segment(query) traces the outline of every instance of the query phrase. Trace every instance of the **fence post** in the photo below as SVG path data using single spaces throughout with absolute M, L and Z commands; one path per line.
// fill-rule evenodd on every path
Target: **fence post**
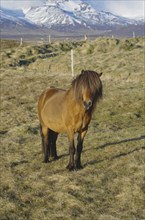
M 49 38 L 49 44 L 51 44 L 51 35 L 49 34 L 48 40 Z
M 73 78 L 74 76 L 74 59 L 73 55 L 74 55 L 73 49 L 71 49 L 71 73 Z
M 133 38 L 135 38 L 135 32 L 133 32 Z
M 20 46 L 24 45 L 23 44 L 23 38 L 20 38 Z
M 84 35 L 84 39 L 86 42 L 87 38 L 87 35 Z

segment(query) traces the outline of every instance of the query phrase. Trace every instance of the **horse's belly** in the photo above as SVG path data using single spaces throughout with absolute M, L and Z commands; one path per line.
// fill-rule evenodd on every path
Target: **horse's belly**
M 58 133 L 61 133 L 66 131 L 66 128 L 64 123 L 63 120 L 61 113 L 57 110 L 56 112 L 55 109 L 48 108 L 46 113 L 44 108 L 44 112 L 42 112 L 42 121 L 44 122 L 45 126 L 46 126 L 50 129 Z
M 66 130 L 65 126 L 61 126 L 63 125 L 58 122 L 56 123 L 52 122 L 54 123 L 49 122 L 48 124 L 48 128 L 49 128 L 53 131 L 58 132 L 56 133 L 61 133 L 66 132 Z

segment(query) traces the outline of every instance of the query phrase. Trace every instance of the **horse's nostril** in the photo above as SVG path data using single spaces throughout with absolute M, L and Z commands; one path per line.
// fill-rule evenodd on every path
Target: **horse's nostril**
M 89 101 L 88 104 L 89 107 L 93 106 L 92 105 L 92 101 Z
M 88 102 L 84 101 L 84 107 L 87 111 L 92 105 L 92 101 L 91 100 Z

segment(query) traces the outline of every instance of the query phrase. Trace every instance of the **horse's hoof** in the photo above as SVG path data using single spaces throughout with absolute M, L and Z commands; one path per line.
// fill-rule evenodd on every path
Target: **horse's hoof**
M 79 165 L 76 165 L 76 169 L 78 170 L 83 169 L 83 166 Z
M 70 171 L 74 171 L 75 169 L 76 168 L 72 165 L 68 164 L 66 168 Z
M 46 161 L 46 159 L 42 162 L 45 163 L 49 163 L 49 162 L 48 158 Z
M 54 161 L 59 159 L 61 157 L 58 156 L 57 156 L 53 157 L 53 159 Z
M 76 161 L 76 168 L 77 170 L 82 169 L 83 169 L 82 165 L 81 165 L 80 161 Z

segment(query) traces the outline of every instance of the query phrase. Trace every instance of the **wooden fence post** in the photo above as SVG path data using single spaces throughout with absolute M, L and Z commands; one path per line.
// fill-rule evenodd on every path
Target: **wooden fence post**
M 84 39 L 86 42 L 87 38 L 87 35 L 84 35 Z
M 51 35 L 49 33 L 48 41 L 49 39 L 49 44 L 51 44 Z
M 24 45 L 23 44 L 23 38 L 20 38 L 20 46 Z

